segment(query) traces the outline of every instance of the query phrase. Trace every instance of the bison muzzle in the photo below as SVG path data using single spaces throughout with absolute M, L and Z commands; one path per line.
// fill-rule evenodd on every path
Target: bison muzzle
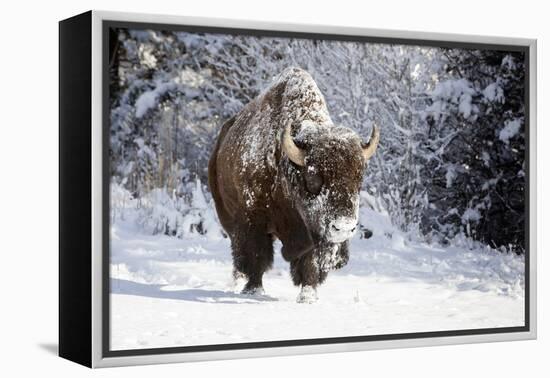
M 360 137 L 350 129 L 334 125 L 329 115 L 324 98 L 310 74 L 298 68 L 289 68 L 279 75 L 272 85 L 223 125 L 209 163 L 209 183 L 220 222 L 230 238 L 235 273 L 245 274 L 247 281 L 243 293 L 263 293 L 262 276 L 273 264 L 273 242 L 276 237 L 282 242 L 282 257 L 290 263 L 292 279 L 295 285 L 302 285 L 297 302 L 314 302 L 317 298 L 316 289 L 326 278 L 329 271 L 344 266 L 349 259 L 348 242 L 358 228 L 359 193 L 367 160 L 375 153 L 379 138 L 378 128 L 374 127 L 368 143 L 363 143 Z

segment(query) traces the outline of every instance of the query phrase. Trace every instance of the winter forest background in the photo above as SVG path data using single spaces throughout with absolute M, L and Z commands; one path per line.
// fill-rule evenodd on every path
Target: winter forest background
M 333 122 L 352 128 L 367 139 L 374 122 L 382 128 L 380 145 L 366 172 L 361 204 L 388 214 L 394 227 L 431 243 L 445 245 L 458 236 L 482 242 L 496 249 L 523 253 L 525 237 L 525 70 L 524 53 L 383 44 L 237 35 L 117 29 L 110 32 L 110 115 L 111 218 L 123 217 L 126 204 L 131 200 L 139 210 L 136 220 L 147 233 L 184 237 L 191 234 L 221 233 L 207 188 L 207 163 L 221 125 L 270 84 L 274 77 L 289 66 L 300 66 L 312 75 L 326 99 Z

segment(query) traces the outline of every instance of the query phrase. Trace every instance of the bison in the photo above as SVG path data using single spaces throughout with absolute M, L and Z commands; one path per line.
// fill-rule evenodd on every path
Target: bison
M 272 265 L 274 256 L 273 243 L 276 237 L 282 242 L 282 257 L 289 262 L 293 283 L 302 287 L 296 301 L 310 303 L 317 300 L 317 288 L 326 278 L 329 271 L 344 266 L 349 259 L 348 242 L 358 226 L 359 193 L 367 161 L 375 152 L 379 139 L 379 130 L 375 126 L 368 143 L 364 143 L 356 133 L 345 127 L 334 125 L 329 115 L 325 100 L 312 77 L 304 69 L 290 68 L 282 72 L 270 87 L 249 103 L 237 114 L 223 124 L 209 162 L 208 173 L 210 187 L 220 222 L 230 238 L 235 273 L 243 275 L 248 279 L 242 293 L 250 294 L 263 293 L 262 276 Z

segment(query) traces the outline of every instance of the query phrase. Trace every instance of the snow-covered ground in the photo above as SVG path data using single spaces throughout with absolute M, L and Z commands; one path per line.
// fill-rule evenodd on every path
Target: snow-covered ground
M 449 247 L 431 246 L 408 237 L 393 229 L 386 216 L 362 208 L 361 221 L 375 231 L 371 239 L 360 239 L 358 235 L 352 240 L 350 261 L 344 269 L 330 273 L 326 282 L 319 290 L 319 302 L 312 304 L 299 304 L 295 302 L 299 291 L 291 282 L 288 265 L 281 257 L 277 242 L 274 268 L 264 276 L 265 296 L 250 296 L 239 294 L 244 282 L 233 282 L 229 239 L 196 235 L 181 239 L 162 235 L 149 235 L 137 226 L 132 212 L 127 213 L 124 220 L 117 219 L 111 230 L 111 346 L 113 350 L 298 339 L 516 326 L 524 325 L 524 262 L 522 257 L 485 248 L 465 240 Z

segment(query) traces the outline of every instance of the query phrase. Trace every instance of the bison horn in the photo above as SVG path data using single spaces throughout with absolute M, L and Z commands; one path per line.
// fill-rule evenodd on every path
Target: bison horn
M 282 143 L 282 148 L 283 150 L 292 162 L 300 166 L 305 166 L 305 152 L 296 145 L 293 140 L 291 134 L 291 125 L 289 122 L 284 131 Z
M 368 143 L 366 143 L 362 144 L 362 154 L 366 162 L 367 161 L 368 161 L 376 151 L 378 143 L 379 143 L 380 134 L 379 130 L 377 126 L 374 126 L 373 129 L 371 136 Z

